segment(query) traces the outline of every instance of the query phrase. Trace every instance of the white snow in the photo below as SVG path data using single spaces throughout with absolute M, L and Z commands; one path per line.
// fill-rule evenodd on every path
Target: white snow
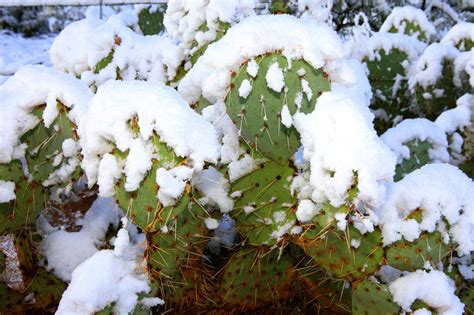
M 392 33 L 379 33 L 374 33 L 374 35 L 355 47 L 354 48 L 353 55 L 362 61 L 366 58 L 371 61 L 375 59 L 380 61 L 380 51 L 382 50 L 387 54 L 394 49 L 404 52 L 407 56 L 408 63 L 403 65 L 407 71 L 409 68 L 409 64 L 413 64 L 422 53 L 427 45 L 419 41 L 414 38 L 404 34 Z
M 92 205 L 83 218 L 77 220 L 77 224 L 83 226 L 79 232 L 68 232 L 64 230 L 52 230 L 46 220 L 42 220 L 42 227 L 43 231 L 51 231 L 44 236 L 41 245 L 41 250 L 47 261 L 46 270 L 52 270 L 56 276 L 65 281 L 70 281 L 73 270 L 80 264 L 98 251 L 98 247 L 102 245 L 110 224 L 117 226 L 119 212 L 118 208 L 113 200 L 109 198 L 98 198 Z
M 156 182 L 159 187 L 158 191 L 157 196 L 161 203 L 165 206 L 169 206 L 175 203 L 176 199 L 182 195 L 186 186 L 187 181 L 191 180 L 193 173 L 193 169 L 185 166 L 178 166 L 169 170 L 162 168 L 157 169 L 156 176 Z
M 212 125 L 194 111 L 183 101 L 175 90 L 158 82 L 128 81 L 109 81 L 100 87 L 92 100 L 83 124 L 79 125 L 79 134 L 81 138 L 82 153 L 84 157 L 82 164 L 91 185 L 96 182 L 99 174 L 99 166 L 102 156 L 113 151 L 114 147 L 123 152 L 130 151 L 122 166 L 127 178 L 127 185 L 126 189 L 131 190 L 138 188 L 141 181 L 151 166 L 151 160 L 160 157 L 155 156 L 152 134 L 158 135 L 160 140 L 172 148 L 178 156 L 189 157 L 189 163 L 197 170 L 201 170 L 205 162 L 217 162 L 219 151 L 216 132 Z M 163 202 L 169 204 L 172 199 L 177 197 L 184 187 L 183 180 L 190 179 L 191 173 L 187 171 L 185 175 L 176 170 L 168 174 L 166 169 L 158 169 L 157 182 L 160 186 L 159 195 L 167 200 Z M 110 176 L 116 179 L 117 171 L 115 165 L 107 174 L 109 179 L 103 180 L 102 184 L 110 185 L 114 183 Z M 133 119 L 137 119 L 139 131 L 135 133 L 128 127 L 128 122 Z M 112 187 L 107 186 L 100 189 L 106 192 L 112 192 Z M 165 178 L 171 180 L 168 188 Z
M 358 248 L 359 248 L 361 242 L 360 239 L 351 239 L 351 246 L 357 249 Z
M 15 183 L 13 182 L 8 181 L 0 180 L 0 203 L 5 203 L 15 199 L 16 198 L 15 191 Z
M 207 218 L 203 221 L 205 221 L 205 224 L 208 229 L 211 230 L 217 229 L 219 225 L 219 223 L 216 219 L 212 218 Z
M 245 79 L 246 80 L 243 80 L 239 88 L 239 96 L 243 98 L 247 98 L 252 89 L 252 86 L 249 80 Z
M 227 180 L 224 175 L 212 167 L 211 167 L 200 172 L 193 178 L 192 183 L 197 190 L 203 194 L 207 201 L 218 206 L 221 212 L 226 213 L 232 210 L 234 205 L 234 201 L 228 196 L 229 184 Z
M 434 232 L 439 224 L 444 220 L 449 224 L 449 231 L 443 232 L 445 238 L 450 238 L 458 244 L 457 252 L 467 255 L 474 249 L 474 182 L 456 167 L 448 164 L 428 164 L 404 177 L 401 181 L 393 184 L 389 189 L 387 199 L 378 213 L 384 245 L 388 245 L 403 238 L 411 242 L 418 238 L 423 231 Z M 420 223 L 413 219 L 406 219 L 416 209 L 422 210 L 422 219 Z
M 309 222 L 315 215 L 319 213 L 319 209 L 316 206 L 311 200 L 307 199 L 303 199 L 298 202 L 298 207 L 296 213 L 297 219 L 302 222 Z
M 285 85 L 283 74 L 282 70 L 277 62 L 271 64 L 265 76 L 267 84 L 268 87 L 276 92 L 281 92 L 281 91 Z
M 30 64 L 42 64 L 48 66 L 50 65 L 48 50 L 54 38 L 53 36 L 46 36 L 26 38 L 14 33 L 4 30 L 0 30 L 0 85 L 2 82 L 2 76 L 7 76 L 12 75 L 22 67 L 22 66 Z
M 463 314 L 464 305 L 455 294 L 456 287 L 453 281 L 441 271 L 433 270 L 429 272 L 421 270 L 417 270 L 399 278 L 389 285 L 389 289 L 395 302 L 401 306 L 405 312 L 411 311 L 410 307 L 416 300 L 420 300 L 436 310 L 440 314 Z
M 424 11 L 416 8 L 412 6 L 406 6 L 402 7 L 395 7 L 390 14 L 385 20 L 380 29 L 380 32 L 387 32 L 391 30 L 389 29 L 395 28 L 398 33 L 404 33 L 407 25 L 407 23 L 412 23 L 417 26 L 419 26 L 421 30 L 424 34 L 427 39 L 429 39 L 435 35 L 436 31 L 432 23 L 428 19 Z M 416 33 L 411 35 L 416 37 L 421 34 Z
M 115 243 L 115 250 L 103 250 L 99 251 L 82 263 L 73 271 L 72 275 L 71 282 L 62 297 L 58 307 L 57 314 L 91 314 L 101 310 L 114 302 L 114 312 L 121 314 L 126 314 L 132 312 L 138 302 L 138 294 L 150 292 L 150 288 L 146 274 L 143 265 L 139 263 L 139 257 L 137 254 L 137 249 L 130 244 L 130 238 L 125 225 L 118 233 Z M 145 300 L 145 303 L 152 302 L 160 303 L 160 300 L 149 301 Z
M 253 58 L 248 62 L 247 67 L 247 72 L 251 77 L 255 78 L 257 76 L 259 67 L 256 61 Z
M 472 49 L 469 51 L 460 53 L 458 57 L 456 58 L 455 63 L 455 71 L 454 82 L 458 87 L 462 87 L 464 83 L 462 79 L 463 75 L 467 74 L 471 87 L 474 87 L 474 50 Z
M 433 43 L 426 48 L 410 71 L 408 83 L 410 88 L 413 89 L 417 85 L 426 88 L 435 84 L 442 75 L 443 66 L 444 62 L 450 62 L 452 65 L 459 54 L 459 52 L 454 46 L 437 43 Z
M 281 114 L 281 122 L 285 127 L 290 128 L 293 122 L 293 120 L 288 108 L 289 107 L 285 104 L 282 109 Z
M 230 182 L 232 182 L 256 169 L 258 166 L 258 164 L 256 160 L 252 158 L 249 154 L 245 154 L 243 157 L 228 164 L 228 173 Z

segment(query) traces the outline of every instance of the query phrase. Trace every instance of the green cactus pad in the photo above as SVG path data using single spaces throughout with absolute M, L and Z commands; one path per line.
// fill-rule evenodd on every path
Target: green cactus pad
M 409 149 L 410 153 L 409 159 L 403 159 L 401 163 L 396 165 L 395 175 L 394 180 L 397 181 L 401 180 L 405 175 L 410 173 L 431 162 L 431 160 L 429 156 L 429 152 L 432 148 L 432 144 L 427 141 L 420 141 L 419 139 L 415 139 L 405 144 Z
M 371 85 L 374 96 L 372 100 L 371 109 L 376 110 L 382 110 L 387 114 L 384 118 L 377 116 L 374 122 L 376 130 L 380 134 L 393 125 L 391 121 L 399 115 L 405 118 L 410 118 L 414 116 L 409 106 L 409 101 L 407 75 L 403 64 L 407 59 L 407 54 L 397 49 L 393 49 L 387 53 L 382 49 L 377 53 L 381 56 L 372 60 L 364 60 L 369 71 L 369 81 Z M 397 76 L 403 78 L 398 82 L 399 88 L 393 96 L 393 88 L 397 82 Z
M 105 68 L 112 62 L 114 53 L 114 50 L 112 49 L 109 54 L 100 60 L 95 67 L 94 72 L 96 74 L 97 74 Z
M 314 265 L 309 259 L 308 263 L 298 263 L 298 283 L 302 286 L 303 290 L 309 293 L 313 303 L 317 304 L 317 308 L 323 313 L 328 312 L 339 314 L 349 314 L 351 311 L 351 292 L 350 288 L 346 288 L 346 281 L 332 277 L 332 275 Z
M 71 139 L 78 140 L 74 132 L 75 128 L 74 124 L 67 118 L 68 110 L 65 106 L 58 102 L 58 108 L 59 114 L 48 129 L 41 121 L 34 129 L 29 131 L 21 137 L 21 141 L 27 144 L 28 148 L 25 155 L 27 162 L 29 171 L 34 180 L 40 183 L 48 179 L 49 175 L 64 164 L 64 157 L 62 162 L 55 166 L 53 162 L 56 156 L 62 152 L 62 145 L 65 139 Z M 43 106 L 34 109 L 31 113 L 41 119 L 43 112 Z M 78 166 L 74 177 L 79 178 L 80 169 Z
M 153 35 L 161 33 L 164 27 L 163 22 L 164 11 L 166 10 L 166 5 L 161 5 L 152 12 L 150 7 L 141 10 L 138 15 L 138 24 L 140 29 L 144 35 Z
M 461 290 L 458 295 L 461 300 L 461 302 L 465 304 L 465 314 L 474 314 L 474 285 L 471 283 Z
M 173 151 L 160 141 L 158 135 L 153 135 L 153 142 L 155 145 L 156 152 L 159 159 L 153 160 L 151 169 L 145 177 L 136 191 L 128 192 L 125 189 L 125 180 L 124 176 L 116 185 L 115 192 L 115 197 L 120 207 L 129 213 L 134 223 L 140 227 L 143 231 L 152 232 L 157 230 L 162 226 L 157 226 L 157 223 L 167 217 L 171 210 L 176 214 L 184 208 L 189 200 L 185 197 L 174 206 L 167 207 L 163 208 L 157 197 L 157 193 L 159 188 L 156 182 L 156 174 L 157 168 L 175 166 L 182 160 L 175 155 Z M 114 155 L 123 161 L 129 153 L 122 153 L 116 150 Z M 157 216 L 162 218 L 154 220 Z
M 15 189 L 16 199 L 11 201 L 8 203 L 0 203 L 0 235 L 15 232 L 28 225 L 34 222 L 42 209 L 44 208 L 46 201 L 46 194 L 42 186 L 35 181 L 28 182 L 23 173 L 20 162 L 17 159 L 7 164 L 0 164 L 0 177 L 2 180 L 13 181 L 15 184 Z
M 223 305 L 237 309 L 240 308 L 248 310 L 258 306 L 272 303 L 279 299 L 284 299 L 288 298 L 294 273 L 293 266 L 295 262 L 290 256 L 284 254 L 279 257 L 278 251 L 267 252 L 254 248 L 243 248 L 232 256 L 222 272 L 218 294 L 220 295 Z
M 376 283 L 370 280 L 366 279 L 353 284 L 352 293 L 352 314 L 380 314 L 381 312 L 385 314 L 398 314 L 400 311 L 400 307 L 394 302 L 386 285 Z
M 160 278 L 172 278 L 179 267 L 186 259 L 188 255 L 201 259 L 203 255 L 202 253 L 204 248 L 207 244 L 209 231 L 204 224 L 204 219 L 207 215 L 202 207 L 195 202 L 187 203 L 186 201 L 186 206 L 178 208 L 175 214 L 172 210 L 167 214 L 165 221 L 161 223 L 163 227 L 165 224 L 168 228 L 167 234 L 162 231 L 158 231 L 154 233 L 148 233 L 148 238 L 147 255 L 149 264 L 152 268 L 153 275 Z M 185 194 L 183 199 L 190 198 Z
M 344 231 L 337 230 L 333 227 L 320 231 L 318 238 L 310 238 L 304 233 L 294 241 L 295 243 L 302 247 L 309 256 L 313 259 L 314 263 L 332 274 L 336 277 L 351 281 L 364 278 L 377 271 L 384 255 L 381 240 L 381 235 L 379 230 L 363 235 L 356 229 L 351 226 Z M 351 239 L 359 240 L 360 244 L 358 248 L 351 247 Z
M 386 254 L 387 264 L 400 270 L 405 271 L 414 271 L 418 269 L 422 269 L 426 261 L 431 262 L 433 266 L 437 266 L 437 263 L 445 259 L 450 257 L 455 248 L 456 247 L 452 244 L 445 245 L 439 232 L 434 232 L 432 233 L 424 233 L 415 242 L 400 241 L 391 245 L 387 249 Z
M 258 169 L 234 182 L 231 186 L 232 193 L 240 192 L 240 197 L 236 200 L 232 214 L 236 221 L 238 231 L 247 237 L 250 244 L 255 245 L 275 245 L 278 239 L 271 234 L 286 224 L 290 225 L 295 221 L 296 217 L 295 213 L 296 201 L 291 195 L 289 187 L 290 185 L 289 178 L 293 177 L 294 169 L 288 166 L 282 166 L 272 162 L 267 162 L 260 165 Z
M 303 60 L 292 60 L 290 69 L 287 58 L 277 53 L 265 55 L 255 58 L 259 68 L 258 73 L 254 79 L 247 73 L 247 64 L 244 64 L 232 79 L 231 88 L 226 98 L 226 106 L 228 114 L 241 133 L 246 142 L 266 157 L 278 163 L 283 164 L 295 153 L 300 146 L 299 135 L 296 129 L 292 125 L 289 129 L 283 125 L 281 116 L 282 108 L 286 104 L 292 115 L 298 110 L 295 101 L 298 94 L 301 102 L 300 112 L 308 113 L 313 111 L 318 97 L 321 92 L 330 90 L 330 83 L 323 70 L 313 68 Z M 285 87 L 279 93 L 267 87 L 266 75 L 269 67 L 277 62 L 284 74 Z M 252 87 L 250 94 L 245 98 L 239 96 L 239 88 L 244 80 L 248 80 Z M 312 96 L 309 101 L 303 92 L 302 79 L 306 80 L 312 92 Z

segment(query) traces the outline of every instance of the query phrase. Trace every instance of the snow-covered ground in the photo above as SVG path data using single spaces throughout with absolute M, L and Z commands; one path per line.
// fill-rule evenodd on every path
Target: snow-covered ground
M 42 64 L 50 66 L 50 61 L 48 52 L 50 47 L 56 36 L 56 34 L 44 35 L 39 37 L 25 38 L 21 35 L 10 31 L 2 30 L 0 32 L 0 84 L 2 84 L 9 76 L 14 74 L 18 69 L 24 65 L 31 64 Z

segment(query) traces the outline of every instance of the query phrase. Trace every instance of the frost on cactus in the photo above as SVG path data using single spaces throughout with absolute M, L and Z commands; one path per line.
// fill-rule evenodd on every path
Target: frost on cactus
M 76 76 L 89 85 L 99 86 L 110 79 L 133 80 L 143 80 L 165 82 L 171 81 L 176 75 L 178 67 L 182 60 L 182 51 L 172 40 L 161 35 L 140 35 L 132 29 L 138 28 L 137 24 L 140 20 L 136 13 L 124 12 L 111 17 L 106 21 L 90 18 L 71 23 L 55 40 L 50 51 L 51 60 L 55 68 L 68 72 Z
M 401 118 L 408 118 L 413 117 L 414 113 L 410 105 L 410 98 L 408 92 L 408 83 L 409 69 L 424 48 L 424 44 L 413 38 L 403 34 L 377 33 L 368 40 L 364 47 L 360 49 L 358 53 L 359 59 L 366 64 L 368 71 L 368 77 L 371 84 L 374 97 L 373 96 L 371 107 L 376 116 L 375 127 L 379 132 L 383 132 Z
M 447 149 L 448 145 L 447 138 L 445 132 L 434 123 L 426 119 L 420 118 L 415 119 L 407 119 L 403 121 L 396 126 L 389 129 L 380 137 L 397 156 L 397 162 L 396 173 L 394 179 L 396 181 L 402 179 L 405 174 L 408 174 L 428 163 L 441 162 L 450 162 L 450 157 Z
M 1 118 L 4 122 L 0 128 L 4 140 L 1 144 L 0 162 L 2 190 L 1 206 L 2 226 L 2 232 L 14 231 L 20 227 L 35 220 L 39 212 L 43 208 L 46 198 L 44 187 L 55 185 L 67 185 L 71 179 L 76 178 L 80 175 L 78 139 L 74 131 L 92 95 L 88 88 L 71 76 L 40 66 L 32 66 L 23 68 L 19 71 L 0 88 L 0 95 L 3 100 L 2 105 Z M 29 91 L 24 91 L 25 85 L 29 86 Z M 24 159 L 24 166 L 19 159 Z M 16 98 L 8 97 L 15 94 Z
M 419 40 L 425 42 L 429 42 L 436 33 L 436 31 L 434 27 L 428 19 L 424 11 L 410 6 L 403 7 L 395 7 L 386 19 L 380 29 L 380 32 L 402 33 L 411 36 L 415 37 Z

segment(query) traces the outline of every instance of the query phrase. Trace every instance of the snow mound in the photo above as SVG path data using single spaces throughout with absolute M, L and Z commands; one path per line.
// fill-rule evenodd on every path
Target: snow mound
M 138 302 L 138 294 L 150 292 L 150 287 L 143 266 L 139 264 L 136 250 L 130 243 L 130 238 L 125 224 L 125 226 L 119 231 L 114 244 L 115 246 L 114 250 L 103 250 L 99 251 L 82 263 L 73 271 L 72 275 L 71 282 L 62 297 L 58 307 L 57 314 L 91 314 L 101 310 L 114 302 L 114 312 L 121 314 L 127 314 L 133 311 Z M 155 299 L 152 301 L 147 300 L 144 304 L 150 306 L 165 303 L 160 299 Z M 122 221 L 126 223 L 125 217 Z
M 464 47 L 464 41 L 468 40 L 474 43 L 474 23 L 460 22 L 452 27 L 440 41 L 442 44 L 446 44 L 459 47 L 458 48 L 463 51 L 466 51 L 466 47 Z
M 98 247 L 102 245 L 110 224 L 117 226 L 118 222 L 118 208 L 112 199 L 108 198 L 98 198 L 87 212 L 84 218 L 77 220 L 77 223 L 82 226 L 81 230 L 77 232 L 68 232 L 64 230 L 55 230 L 49 231 L 43 239 L 41 245 L 42 254 L 47 258 L 47 264 L 46 268 L 48 271 L 53 270 L 54 274 L 64 281 L 70 281 L 73 270 L 84 261 L 98 251 Z M 42 231 L 47 231 L 53 229 L 49 225 L 46 220 L 42 220 Z
M 408 65 L 414 63 L 426 48 L 426 44 L 423 43 L 414 38 L 404 34 L 392 33 L 382 33 L 376 33 L 362 44 L 355 47 L 355 51 L 352 53 L 361 61 L 366 58 L 371 61 L 374 60 L 381 60 L 380 51 L 382 50 L 387 54 L 394 49 L 396 49 L 406 54 L 409 64 L 404 65 L 405 69 L 408 70 Z

